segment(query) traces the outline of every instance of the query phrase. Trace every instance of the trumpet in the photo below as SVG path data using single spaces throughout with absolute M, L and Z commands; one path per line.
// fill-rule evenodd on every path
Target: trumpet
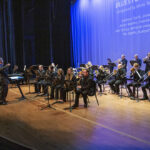
M 149 71 L 143 75 L 138 81 L 139 82 L 143 82 L 147 80 L 150 76 L 150 71 Z
M 138 71 L 137 71 L 133 66 L 130 70 L 133 76 L 134 72 L 135 73 L 138 75 L 140 81 L 142 78 L 142 77 Z
M 147 56 L 144 58 L 143 59 L 144 62 L 148 60 L 148 56 Z
M 115 70 L 107 76 L 104 80 L 105 81 L 109 80 L 112 76 L 117 74 L 117 70 Z

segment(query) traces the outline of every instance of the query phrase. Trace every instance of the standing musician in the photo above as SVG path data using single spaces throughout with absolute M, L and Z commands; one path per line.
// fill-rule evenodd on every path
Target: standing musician
M 121 61 L 120 61 L 123 67 L 122 67 L 127 73 L 127 64 L 128 62 L 126 58 L 125 59 L 125 55 L 122 55 L 121 57 Z
M 98 85 L 100 89 L 100 92 L 102 92 L 102 84 L 106 83 L 105 82 L 104 80 L 108 74 L 105 72 L 103 66 L 100 66 L 98 70 L 98 73 L 96 75 Z
M 135 54 L 134 56 L 135 60 L 136 61 L 134 62 L 139 64 L 139 69 L 142 65 L 142 61 L 138 56 L 138 54 Z
M 143 62 L 146 64 L 145 71 L 146 72 L 150 71 L 150 51 L 147 56 L 145 56 L 147 57 L 143 59 Z
M 65 79 L 63 91 L 63 101 L 66 102 L 66 92 L 71 91 L 75 88 L 76 82 L 76 78 L 73 72 L 73 68 L 71 66 L 69 69 L 68 67 L 67 73 L 65 77 Z
M 89 71 L 86 69 L 82 71 L 82 73 L 83 77 L 77 81 L 76 93 L 75 104 L 71 107 L 74 109 L 78 107 L 79 105 L 79 98 L 81 94 L 83 97 L 84 103 L 84 107 L 87 108 L 87 98 L 89 91 L 90 90 L 92 85 L 92 81 L 93 81 L 89 75 Z
M 46 94 L 46 91 L 44 89 L 46 89 L 44 85 L 42 83 L 44 80 L 45 74 L 45 70 L 43 69 L 43 65 L 39 65 L 38 70 L 36 73 L 36 80 L 35 78 L 36 83 L 34 84 L 35 88 L 35 93 L 40 93 L 41 91 L 41 87 L 42 87 L 44 91 L 44 94 Z M 41 85 L 42 85 L 43 86 L 41 86 Z
M 141 78 L 143 72 L 140 68 L 139 64 L 138 63 L 134 63 L 133 67 L 131 69 L 130 77 L 133 77 L 133 82 L 132 82 L 128 84 L 127 85 L 128 90 L 130 95 L 130 98 L 133 99 L 135 98 L 135 88 L 140 86 L 141 85 L 139 81 Z M 131 85 L 133 88 L 133 92 L 131 89 Z
M 110 73 L 112 73 L 114 68 L 114 65 L 113 67 L 112 62 L 110 58 L 107 59 L 107 60 L 109 71 L 110 69 Z
M 150 91 L 150 71 L 149 71 L 145 74 L 147 74 L 147 80 L 146 78 L 147 82 L 146 84 L 142 86 L 143 98 L 140 100 L 144 100 L 148 99 L 148 97 L 146 89 L 149 89 Z
M 50 99 L 54 99 L 54 89 L 55 91 L 56 98 L 55 96 L 55 98 L 58 99 L 58 93 L 60 90 L 60 99 L 63 99 L 62 93 L 64 84 L 64 72 L 60 67 L 57 71 L 57 74 L 54 79 L 52 83 L 51 90 L 51 94 Z
M 8 92 L 8 77 L 6 71 L 6 69 L 11 65 L 9 64 L 8 64 L 4 66 L 3 59 L 4 58 L 0 58 L 0 104 L 5 105 L 7 104 L 6 99 Z
M 119 85 L 124 83 L 125 81 L 126 72 L 124 68 L 123 69 L 122 64 L 118 64 L 118 70 L 114 70 L 114 75 L 115 79 L 111 80 L 109 83 L 111 89 L 114 93 L 119 94 Z

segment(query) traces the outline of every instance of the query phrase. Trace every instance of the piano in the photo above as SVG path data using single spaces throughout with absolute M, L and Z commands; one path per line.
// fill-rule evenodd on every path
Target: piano
M 9 74 L 8 76 L 8 80 L 9 78 L 10 82 L 16 83 L 17 86 L 20 92 L 21 96 L 22 97 L 18 99 L 20 100 L 23 100 L 27 98 L 25 97 L 20 86 L 20 81 L 24 80 L 24 77 L 22 73 L 18 74 Z

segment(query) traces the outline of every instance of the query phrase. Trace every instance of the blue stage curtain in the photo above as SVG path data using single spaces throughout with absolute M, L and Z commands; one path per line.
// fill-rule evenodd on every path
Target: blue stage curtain
M 15 41 L 14 26 L 14 22 L 13 22 L 14 20 L 12 6 L 12 0 L 1 0 L 0 3 L 0 57 L 3 57 L 5 61 L 6 62 L 10 61 L 12 65 L 16 63 L 15 52 Z
M 127 59 L 130 60 L 134 58 L 134 54 L 139 54 L 140 59 L 141 58 L 145 57 L 150 50 L 150 5 L 148 0 L 127 0 L 129 1 L 121 0 L 122 1 L 116 0 L 77 0 L 71 7 L 71 18 L 72 34 L 73 48 L 74 62 L 76 67 L 83 63 L 87 63 L 89 61 L 96 65 L 103 65 L 107 63 L 107 58 L 111 58 L 113 62 L 114 61 L 121 57 L 121 54 L 125 54 Z M 132 8 L 134 10 L 126 10 Z M 132 66 L 128 65 L 128 69 Z M 130 18 L 133 21 L 129 21 Z M 120 27 L 124 25 L 125 27 Z M 122 30 L 129 30 L 125 31 Z

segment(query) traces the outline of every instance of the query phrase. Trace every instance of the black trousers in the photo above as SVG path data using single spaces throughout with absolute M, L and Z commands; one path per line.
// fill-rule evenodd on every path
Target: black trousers
M 115 80 L 111 80 L 109 83 L 111 90 L 118 94 L 119 94 L 119 85 L 123 84 L 123 81 L 121 80 L 117 80 L 113 79 Z
M 102 80 L 99 80 L 98 83 L 99 89 L 100 87 L 100 92 L 102 92 L 102 84 L 106 83 Z
M 149 89 L 150 91 L 150 83 L 148 83 L 142 86 L 143 97 L 145 98 L 148 98 L 146 89 Z
M 60 99 L 63 99 L 63 95 L 62 97 L 63 93 L 62 95 L 63 91 L 62 85 L 58 85 L 54 86 L 52 84 L 51 89 L 51 96 L 50 96 L 53 100 L 54 96 L 54 89 L 55 91 L 55 96 L 56 94 L 55 99 L 58 99 L 58 93 L 60 90 Z
M 136 82 L 132 82 L 128 84 L 127 85 L 128 90 L 130 94 L 130 96 L 136 97 L 135 96 L 135 91 L 136 87 L 140 87 L 141 84 Z M 133 91 L 132 92 L 131 87 L 133 87 Z
M 88 92 L 86 91 L 77 90 L 76 93 L 75 102 L 75 106 L 77 106 L 78 108 L 79 104 L 79 99 L 81 93 L 82 96 L 84 101 L 84 105 L 87 105 L 87 98 Z
M 42 92 L 42 88 L 43 89 L 43 93 L 46 94 L 47 94 L 47 85 L 43 82 L 44 83 L 40 82 L 36 82 L 34 85 L 35 87 L 35 91 L 36 93 L 41 92 Z
M 3 84 L 5 85 L 0 85 L 0 101 L 2 102 L 6 102 L 6 98 L 8 93 L 8 84 Z
M 63 88 L 62 91 L 63 97 L 63 101 L 66 102 L 66 96 L 67 92 L 72 91 L 74 89 L 72 88 Z

